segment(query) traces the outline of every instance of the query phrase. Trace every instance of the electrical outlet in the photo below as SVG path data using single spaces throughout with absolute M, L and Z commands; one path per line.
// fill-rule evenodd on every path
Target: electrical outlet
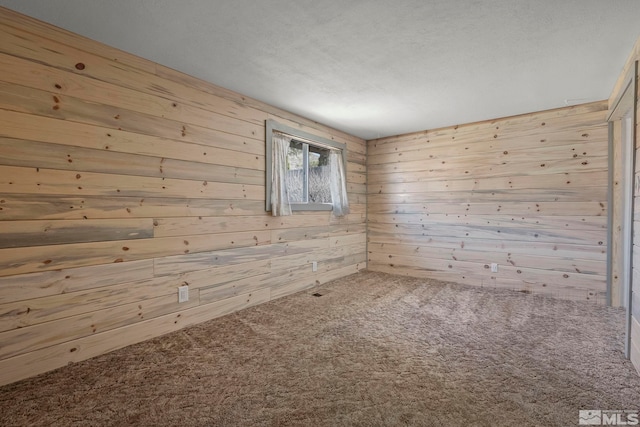
M 491 272 L 496 273 L 498 272 L 498 264 L 496 263 L 491 263 Z
M 187 302 L 189 299 L 189 289 L 188 285 L 185 285 L 178 287 L 178 302 L 181 303 Z
M 312 272 L 317 272 L 317 261 L 313 261 L 312 264 Z

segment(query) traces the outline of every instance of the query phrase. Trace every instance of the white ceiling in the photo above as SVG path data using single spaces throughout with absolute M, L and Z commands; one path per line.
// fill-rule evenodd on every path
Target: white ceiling
M 366 139 L 525 113 L 607 98 L 640 31 L 640 0 L 179 0 L 0 0 L 1 5 L 53 24 Z

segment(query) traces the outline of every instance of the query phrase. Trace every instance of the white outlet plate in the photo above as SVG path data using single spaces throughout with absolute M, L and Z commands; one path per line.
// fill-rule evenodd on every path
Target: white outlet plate
M 178 287 L 178 302 L 180 303 L 187 302 L 189 299 L 189 286 L 185 285 L 183 286 Z
M 496 263 L 491 263 L 491 272 L 496 273 L 498 272 L 498 264 Z
M 312 264 L 312 270 L 313 272 L 317 272 L 317 261 L 313 261 Z

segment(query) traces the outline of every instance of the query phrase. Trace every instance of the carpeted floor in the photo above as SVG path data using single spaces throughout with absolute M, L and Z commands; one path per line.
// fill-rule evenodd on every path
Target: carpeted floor
M 577 426 L 579 409 L 640 410 L 640 377 L 623 355 L 624 311 L 585 303 L 559 300 L 515 292 L 475 288 L 363 271 L 347 278 L 39 376 L 0 388 L 0 424 L 8 426 L 56 425 L 90 426 L 449 426 Z

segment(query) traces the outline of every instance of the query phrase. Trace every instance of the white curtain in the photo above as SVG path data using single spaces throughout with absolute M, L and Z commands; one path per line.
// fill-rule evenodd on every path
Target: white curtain
M 347 197 L 346 180 L 346 176 L 344 163 L 342 153 L 341 151 L 331 150 L 329 155 L 330 175 L 330 189 L 333 208 L 333 214 L 338 217 L 344 216 L 349 213 L 349 205 Z
M 290 145 L 291 139 L 279 133 L 273 133 L 272 138 L 272 173 L 271 200 L 272 216 L 286 216 L 292 214 L 286 185 L 287 163 L 287 158 L 288 150 Z

